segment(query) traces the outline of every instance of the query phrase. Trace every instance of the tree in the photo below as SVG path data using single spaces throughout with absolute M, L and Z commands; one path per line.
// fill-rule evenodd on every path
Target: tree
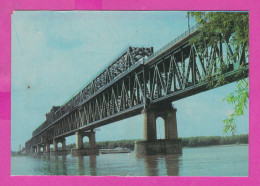
M 190 41 L 197 44 L 202 51 L 207 43 L 207 45 L 212 45 L 221 37 L 226 40 L 229 40 L 233 45 L 235 47 L 245 46 L 246 55 L 248 54 L 249 46 L 249 16 L 248 12 L 189 12 L 189 15 L 195 18 L 196 22 L 201 26 L 200 33 Z M 232 92 L 223 99 L 228 103 L 234 105 L 233 113 L 229 114 L 227 118 L 223 120 L 224 124 L 223 132 L 226 133 L 230 131 L 233 135 L 236 131 L 236 124 L 235 122 L 236 118 L 244 114 L 244 110 L 248 105 L 249 93 L 248 89 L 249 85 L 248 78 L 245 80 L 243 74 L 238 74 L 239 78 L 238 76 L 237 89 L 233 92 Z M 215 87 L 222 85 L 226 81 L 222 78 L 219 78 L 218 82 L 215 83 Z

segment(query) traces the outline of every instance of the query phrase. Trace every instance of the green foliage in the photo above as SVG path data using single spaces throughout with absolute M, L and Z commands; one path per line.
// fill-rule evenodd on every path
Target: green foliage
M 223 120 L 223 121 L 225 125 L 223 131 L 224 133 L 228 133 L 226 132 L 231 131 L 233 135 L 236 131 L 235 119 L 239 116 L 243 115 L 244 113 L 244 108 L 247 108 L 249 95 L 248 85 L 249 87 L 248 79 L 243 79 L 239 81 L 237 85 L 237 89 L 233 92 L 228 95 L 228 96 L 224 98 L 224 101 L 233 105 L 234 105 L 234 108 L 232 113 L 230 114 L 229 115 L 227 119 Z
M 199 34 L 190 41 L 193 44 L 198 45 L 199 51 L 203 51 L 209 46 L 215 46 L 220 39 L 230 43 L 236 48 L 244 46 L 245 48 L 246 54 L 248 54 L 249 44 L 249 16 L 248 12 L 189 12 L 189 14 L 195 18 L 196 22 L 202 26 Z M 236 129 L 236 118 L 244 114 L 244 109 L 247 108 L 249 96 L 248 89 L 248 80 L 243 79 L 238 81 L 237 88 L 238 89 L 231 93 L 223 100 L 228 103 L 234 105 L 234 109 L 233 113 L 229 114 L 227 119 L 223 120 L 224 124 L 223 132 L 226 133 L 230 131 L 234 136 Z M 227 67 L 224 64 L 219 70 L 219 78 L 217 82 L 213 81 L 212 77 L 208 77 L 209 85 L 211 87 L 217 87 L 227 83 L 225 78 L 224 73 Z M 243 71 L 236 77 L 240 80 L 243 75 Z M 235 51 L 233 55 L 235 57 L 239 50 L 233 50 Z
M 202 26 L 200 34 L 195 38 L 196 44 L 200 44 L 200 46 L 205 46 L 204 44 L 210 45 L 213 46 L 219 38 L 220 37 L 222 37 L 228 41 L 230 39 L 233 44 L 237 46 L 244 45 L 242 44 L 246 43 L 248 49 L 249 39 L 249 16 L 248 12 L 190 12 L 189 14 L 193 17 L 195 18 L 196 22 Z
M 237 144 L 248 144 L 248 136 L 247 134 L 244 134 L 240 135 L 236 135 L 220 137 L 221 136 L 201 136 L 185 138 L 182 138 L 182 146 L 185 147 L 194 147 L 203 146 L 218 145 Z
M 193 147 L 204 146 L 217 145 L 236 144 L 248 144 L 248 135 L 246 134 L 241 134 L 243 135 L 224 136 L 226 137 L 214 136 L 200 136 L 194 137 L 182 138 L 182 146 L 185 147 Z M 119 140 L 117 141 L 109 141 L 97 142 L 96 146 L 100 149 L 112 149 L 118 147 L 127 148 L 133 150 L 134 150 L 134 142 L 138 140 Z M 66 146 L 67 150 L 71 151 L 71 148 L 75 148 L 76 146 L 75 144 L 71 144 Z M 84 147 L 88 147 L 88 142 L 84 142 Z

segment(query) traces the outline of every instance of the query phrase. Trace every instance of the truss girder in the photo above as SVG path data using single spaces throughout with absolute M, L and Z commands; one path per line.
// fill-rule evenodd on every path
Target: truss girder
M 101 121 L 115 117 L 120 117 L 121 114 L 156 102 L 168 100 L 174 100 L 176 96 L 185 95 L 181 97 L 190 96 L 186 92 L 191 91 L 203 86 L 209 82 L 209 79 L 217 79 L 220 75 L 236 77 L 234 75 L 242 69 L 246 71 L 248 77 L 248 53 L 244 45 L 236 48 L 233 47 L 229 41 L 223 40 L 218 41 L 215 45 L 205 47 L 203 50 L 194 44 L 189 44 L 187 39 L 185 42 L 162 53 L 148 62 L 141 65 L 105 88 L 86 102 L 82 102 L 87 96 L 87 94 L 92 94 L 103 86 L 110 82 L 132 66 L 145 55 L 151 51 L 146 48 L 130 48 L 125 52 L 111 65 L 106 69 L 94 80 L 71 100 L 55 112 L 51 126 L 48 129 L 48 124 L 44 123 L 45 129 L 38 133 L 31 139 L 30 143 L 34 144 L 41 143 L 42 137 L 48 141 L 64 135 L 68 135 L 74 131 L 85 128 L 89 126 L 95 127 Z M 237 78 L 231 78 L 229 82 L 235 81 Z M 45 122 L 51 122 L 50 119 Z M 225 71 L 223 75 L 223 68 Z

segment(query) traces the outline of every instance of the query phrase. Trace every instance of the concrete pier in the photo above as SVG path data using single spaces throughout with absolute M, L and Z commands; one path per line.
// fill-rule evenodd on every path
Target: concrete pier
M 145 141 L 136 141 L 135 144 L 135 154 L 138 156 L 152 155 L 159 154 L 182 154 L 182 149 L 181 140 L 179 139 L 175 139 L 173 140 L 163 140 Z
M 44 146 L 44 144 L 40 144 L 36 145 L 36 152 L 33 154 L 37 156 L 42 156 L 44 152 L 44 148 L 43 148 Z M 43 149 L 43 150 L 42 152 L 41 149 L 42 147 Z
M 74 156 L 82 156 L 93 155 L 97 155 L 99 154 L 99 150 L 96 146 L 95 133 L 92 129 L 90 132 L 85 132 L 77 131 L 76 134 L 76 148 L 72 149 L 71 150 L 71 155 Z M 83 143 L 83 137 L 85 137 L 86 135 L 89 139 L 89 148 L 84 148 Z
M 66 149 L 66 142 L 65 138 L 60 138 L 62 139 L 53 139 L 53 144 L 54 148 L 53 151 L 50 152 L 50 154 L 56 156 L 60 156 L 67 155 L 68 153 L 68 151 Z M 59 142 L 63 143 L 62 144 L 62 148 L 63 149 L 59 150 L 57 145 L 58 145 Z
M 135 142 L 135 154 L 138 156 L 152 155 L 159 154 L 181 154 L 182 152 L 181 140 L 178 139 L 176 115 L 177 109 L 173 108 L 172 105 L 167 103 L 168 104 L 157 105 L 153 107 L 143 110 L 143 134 L 144 140 Z M 164 135 L 165 139 L 161 140 L 157 140 L 156 119 L 159 117 L 163 118 L 164 122 Z
M 50 156 L 50 144 L 49 143 L 45 143 L 43 147 L 43 156 Z

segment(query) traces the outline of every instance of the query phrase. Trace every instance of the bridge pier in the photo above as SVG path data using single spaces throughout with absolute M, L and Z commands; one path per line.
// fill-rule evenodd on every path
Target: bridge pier
M 45 145 L 45 150 L 46 152 L 50 152 L 50 145 L 51 144 L 47 143 Z
M 68 150 L 67 152 L 66 147 L 66 139 L 64 138 L 60 138 L 62 139 L 53 139 L 53 151 L 51 151 L 51 155 L 58 156 L 67 155 Z M 62 144 L 62 150 L 59 150 L 58 147 L 58 143 L 61 142 Z
M 38 156 L 42 156 L 43 155 L 43 151 L 42 153 L 41 150 L 42 144 L 38 144 L 37 146 L 36 144 L 36 155 Z
M 171 104 L 167 102 L 167 104 L 158 105 L 151 108 L 145 109 L 143 111 L 143 132 L 144 140 L 135 142 L 135 154 L 141 156 L 145 155 L 166 154 L 181 154 L 182 152 L 181 140 L 179 138 L 178 140 L 177 128 L 177 124 L 176 115 L 177 109 L 173 108 Z M 164 129 L 165 139 L 161 140 L 157 140 L 156 121 L 156 120 L 159 116 L 160 117 L 164 119 Z
M 49 143 L 45 143 L 44 148 L 43 156 L 44 155 L 45 156 L 49 156 L 50 154 L 50 144 Z
M 38 154 L 40 152 L 40 148 L 41 148 L 39 144 L 36 146 L 37 152 Z
M 35 155 L 37 152 L 37 147 L 33 146 L 32 147 L 31 145 L 29 154 L 31 155 Z
M 90 132 L 83 132 L 77 131 L 76 134 L 76 148 L 72 149 L 71 150 L 71 155 L 74 156 L 80 156 L 93 155 L 97 155 L 99 154 L 99 150 L 96 146 L 95 133 L 92 129 Z M 84 148 L 83 143 L 83 137 L 85 137 L 86 135 L 89 139 L 89 148 Z

